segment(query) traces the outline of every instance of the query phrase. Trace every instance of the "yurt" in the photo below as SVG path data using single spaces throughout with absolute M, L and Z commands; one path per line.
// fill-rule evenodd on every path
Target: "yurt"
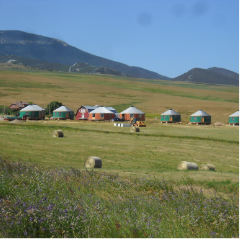
M 133 117 L 134 117 L 138 120 L 141 121 L 145 121 L 145 113 L 133 106 L 132 106 L 127 109 L 123 111 L 119 114 L 119 118 L 123 120 L 128 121 Z
M 175 111 L 171 109 L 170 109 L 165 112 L 161 114 L 161 123 L 180 123 L 181 121 L 181 115 Z
M 190 124 L 211 124 L 211 116 L 207 113 L 201 110 L 200 110 L 196 112 L 190 116 Z
M 40 113 L 41 119 L 45 119 L 45 109 L 44 109 L 41 107 L 35 104 L 32 105 L 34 106 L 38 109 L 39 109 L 40 112 L 41 110 L 41 115 Z
M 69 119 L 73 120 L 74 118 L 74 111 L 63 105 L 63 106 L 60 107 L 53 111 L 53 119 Z
M 239 125 L 239 111 L 236 111 L 236 112 L 230 115 L 229 116 L 229 124 L 232 125 Z
M 88 120 L 93 120 L 98 121 L 109 120 L 114 119 L 115 115 L 114 113 L 107 108 L 105 107 L 98 107 L 98 108 L 94 110 L 89 113 L 89 117 Z
M 19 115 L 20 117 L 32 120 L 38 120 L 42 119 L 42 108 L 36 105 L 29 105 L 27 106 L 21 110 L 20 111 Z

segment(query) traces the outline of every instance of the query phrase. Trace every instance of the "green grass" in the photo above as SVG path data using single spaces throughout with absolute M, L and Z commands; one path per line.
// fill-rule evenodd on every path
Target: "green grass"
M 193 172 L 189 172 L 189 177 L 194 177 L 198 181 L 205 176 L 209 180 L 224 181 L 227 179 L 237 182 L 239 170 L 238 163 L 238 129 L 235 127 L 212 127 L 210 126 L 199 128 L 184 126 L 173 127 L 155 123 L 148 124 L 146 128 L 142 128 L 139 134 L 130 133 L 130 128 L 113 127 L 113 123 L 99 122 L 58 122 L 54 121 L 45 123 L 41 122 L 30 122 L 19 125 L 7 123 L 0 123 L 0 137 L 4 139 L 0 153 L 4 156 L 10 156 L 15 160 L 21 159 L 21 160 L 39 163 L 50 166 L 72 167 L 80 169 L 84 169 L 84 161 L 87 156 L 94 155 L 100 157 L 103 161 L 103 169 L 109 172 L 116 172 L 122 175 L 133 175 L 141 177 L 146 176 L 177 180 L 186 174 L 177 170 L 178 164 L 182 161 L 196 162 L 199 166 L 205 163 L 210 163 L 216 165 L 217 172 L 207 172 L 203 171 Z M 60 128 L 64 133 L 65 138 L 52 138 L 53 131 Z
M 60 78 L 64 78 L 64 80 L 74 82 L 82 82 L 97 85 L 101 85 L 114 87 L 124 89 L 146 92 L 171 95 L 203 100 L 225 102 L 231 102 L 238 103 L 239 99 L 236 97 L 229 98 L 225 98 L 221 95 L 217 96 L 213 96 L 210 94 L 207 96 L 202 96 L 199 94 L 187 92 L 182 92 L 181 88 L 187 88 L 201 90 L 205 90 L 225 92 L 238 93 L 238 87 L 226 86 L 218 86 L 195 84 L 187 83 L 189 84 L 183 83 L 175 83 L 170 81 L 152 80 L 143 79 L 108 76 L 106 75 L 102 76 L 98 76 L 101 80 L 93 77 L 89 77 L 88 75 L 75 74 L 61 73 L 50 73 L 52 74 L 44 73 L 36 73 L 37 75 L 44 76 L 48 76 Z M 179 87 L 179 90 L 172 90 L 155 86 L 165 86 L 172 86 Z M 137 84 L 135 82 L 148 83 L 148 88 L 144 85 Z M 117 81 L 110 81 L 107 79 L 116 79 Z M 128 83 L 125 82 L 127 79 Z M 124 80 L 120 82 L 119 80 Z

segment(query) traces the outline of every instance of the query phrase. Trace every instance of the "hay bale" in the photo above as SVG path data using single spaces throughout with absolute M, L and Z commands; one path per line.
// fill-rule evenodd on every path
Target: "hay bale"
M 130 130 L 130 132 L 140 132 L 140 128 L 138 127 L 132 126 Z
M 178 170 L 198 170 L 198 165 L 195 163 L 183 161 L 182 160 L 178 166 Z
M 102 162 L 100 158 L 95 156 L 89 156 L 89 157 L 85 159 L 84 167 L 85 166 L 87 168 L 101 168 L 102 166 Z
M 220 122 L 216 122 L 212 125 L 217 126 L 224 126 L 224 124 Z
M 216 169 L 216 167 L 212 164 L 204 164 L 200 166 L 200 169 L 203 170 L 210 170 L 215 171 Z
M 63 131 L 61 130 L 55 130 L 53 134 L 53 137 L 64 137 Z
M 17 119 L 14 120 L 9 122 L 9 123 L 16 124 L 22 124 L 23 122 Z

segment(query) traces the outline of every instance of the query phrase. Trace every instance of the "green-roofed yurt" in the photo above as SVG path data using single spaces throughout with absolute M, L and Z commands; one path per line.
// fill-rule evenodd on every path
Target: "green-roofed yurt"
M 21 118 L 25 118 L 31 120 L 39 120 L 43 119 L 43 110 L 40 106 L 34 105 L 29 105 L 21 110 L 20 111 L 19 115 Z
M 161 114 L 161 123 L 180 123 L 181 121 L 181 115 L 175 111 L 171 109 L 170 109 L 165 112 Z
M 239 125 L 239 111 L 236 111 L 236 112 L 230 115 L 229 116 L 229 124 L 232 125 Z
M 53 119 L 69 119 L 73 120 L 74 118 L 74 111 L 63 105 L 63 106 L 60 107 L 53 111 Z
M 205 112 L 201 110 L 200 110 L 196 112 L 190 116 L 190 124 L 211 124 L 211 116 Z

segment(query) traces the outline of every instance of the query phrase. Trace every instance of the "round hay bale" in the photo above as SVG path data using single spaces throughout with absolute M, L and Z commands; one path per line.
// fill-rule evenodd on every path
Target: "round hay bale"
M 61 130 L 55 130 L 53 134 L 53 137 L 64 137 L 63 131 Z
M 95 156 L 89 156 L 89 157 L 85 159 L 85 163 L 84 164 L 85 168 L 101 168 L 102 166 L 102 162 L 100 158 Z
M 203 170 L 210 170 L 215 171 L 216 169 L 216 167 L 212 164 L 204 164 L 200 166 L 200 169 Z
M 140 128 L 138 127 L 132 126 L 130 130 L 130 132 L 140 132 Z
M 179 165 L 178 166 L 178 170 L 198 170 L 198 165 L 195 163 L 185 161 L 181 161 Z

